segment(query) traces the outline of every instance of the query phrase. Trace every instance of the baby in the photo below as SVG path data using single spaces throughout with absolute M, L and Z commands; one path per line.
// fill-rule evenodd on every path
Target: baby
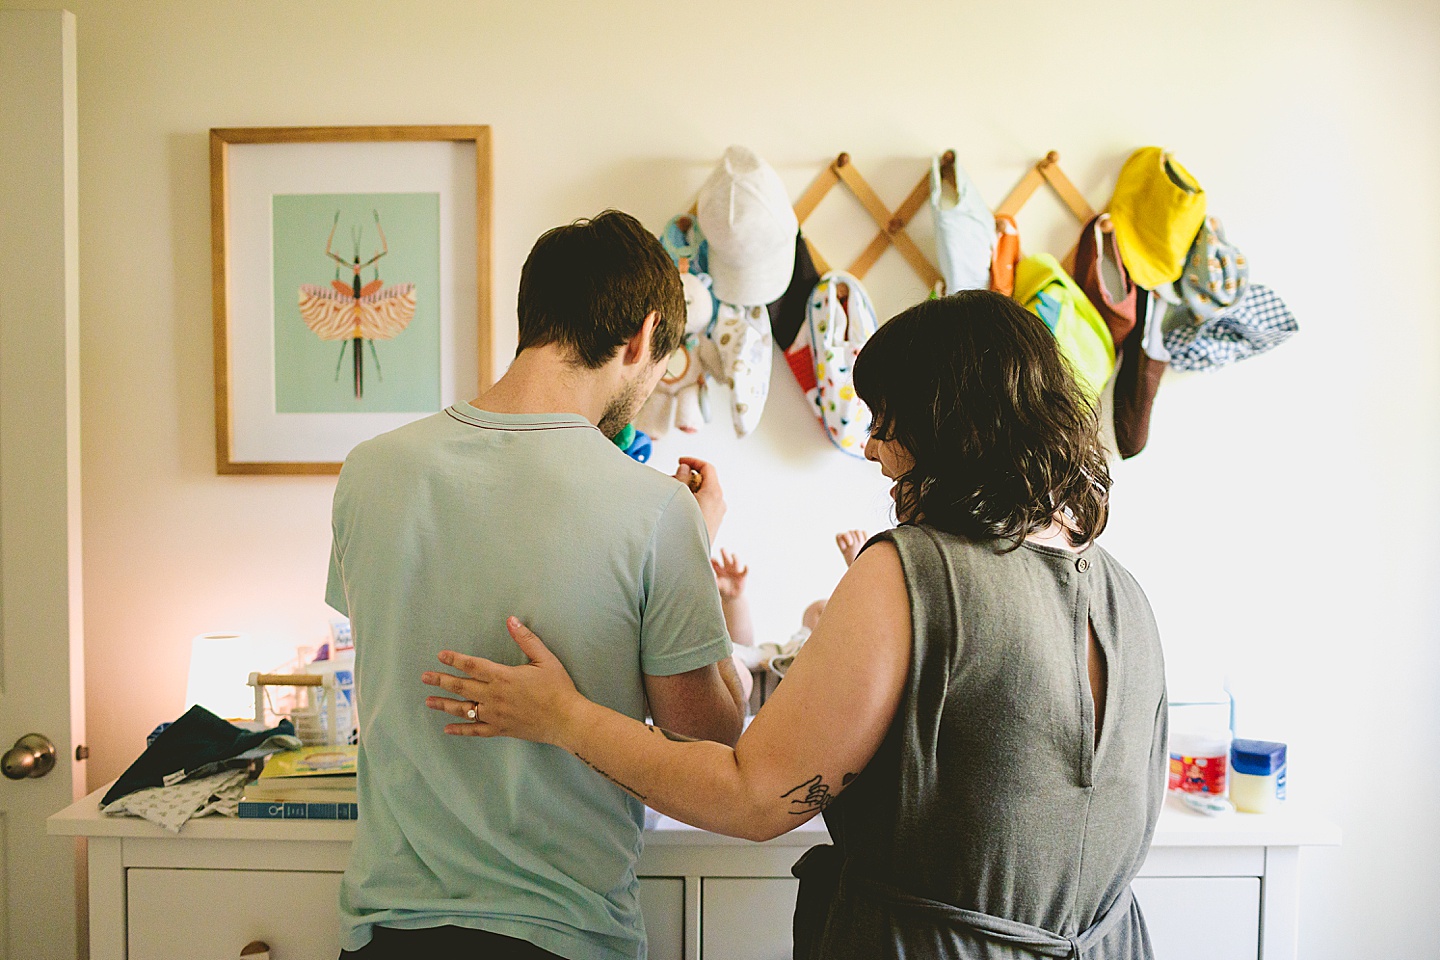
M 734 656 L 736 665 L 748 697 L 751 686 L 750 670 L 766 665 L 777 676 L 782 677 L 798 650 L 818 623 L 826 604 L 825 598 L 814 601 L 803 611 L 801 628 L 784 644 L 767 643 L 756 647 L 752 619 L 745 591 L 745 583 L 749 570 L 734 553 L 721 549 L 719 560 L 711 558 L 722 605 L 722 612 L 733 643 L 737 646 Z M 853 563 L 869 536 L 865 530 L 846 530 L 836 534 L 835 542 L 845 561 L 847 567 Z

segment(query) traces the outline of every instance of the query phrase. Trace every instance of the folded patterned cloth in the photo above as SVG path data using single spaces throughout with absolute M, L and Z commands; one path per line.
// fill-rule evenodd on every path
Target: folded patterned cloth
M 176 834 L 189 819 L 212 814 L 235 816 L 248 776 L 248 769 L 221 770 L 220 772 L 168 786 L 149 787 L 128 794 L 100 809 L 102 813 L 113 816 L 126 815 L 141 817 Z

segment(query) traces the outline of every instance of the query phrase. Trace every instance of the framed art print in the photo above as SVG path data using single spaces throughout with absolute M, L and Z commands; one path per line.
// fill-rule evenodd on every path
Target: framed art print
M 210 130 L 217 468 L 221 474 L 334 474 L 356 443 L 475 396 L 488 385 L 492 369 L 489 282 L 491 189 L 489 127 L 246 128 Z

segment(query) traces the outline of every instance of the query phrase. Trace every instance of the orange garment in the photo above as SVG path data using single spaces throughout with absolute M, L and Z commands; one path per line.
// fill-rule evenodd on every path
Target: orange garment
M 1015 283 L 1015 268 L 1020 259 L 1020 240 L 1017 227 L 1013 218 L 1007 215 L 996 215 L 995 220 L 997 237 L 991 267 L 990 289 L 1008 296 L 1013 295 Z

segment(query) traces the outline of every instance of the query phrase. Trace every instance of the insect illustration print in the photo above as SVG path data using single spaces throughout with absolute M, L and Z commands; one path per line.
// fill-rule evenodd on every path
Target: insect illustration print
M 335 378 L 338 382 L 347 347 L 351 354 L 354 395 L 357 400 L 364 396 L 364 346 L 368 342 L 377 377 L 383 380 L 375 341 L 393 339 L 405 329 L 416 313 L 416 293 L 414 283 L 396 283 L 385 289 L 375 264 L 389 252 L 378 211 L 373 211 L 381 249 L 362 264 L 360 254 L 361 232 L 357 229 L 352 232 L 354 253 L 352 262 L 348 263 L 331 249 L 341 213 L 337 210 L 325 250 L 326 255 L 340 266 L 353 272 L 349 285 L 340 279 L 340 270 L 329 287 L 307 284 L 300 286 L 298 300 L 301 317 L 309 329 L 323 341 L 341 341 L 341 351 L 336 363 Z M 362 282 L 362 271 L 374 266 L 374 278 L 368 283 Z

